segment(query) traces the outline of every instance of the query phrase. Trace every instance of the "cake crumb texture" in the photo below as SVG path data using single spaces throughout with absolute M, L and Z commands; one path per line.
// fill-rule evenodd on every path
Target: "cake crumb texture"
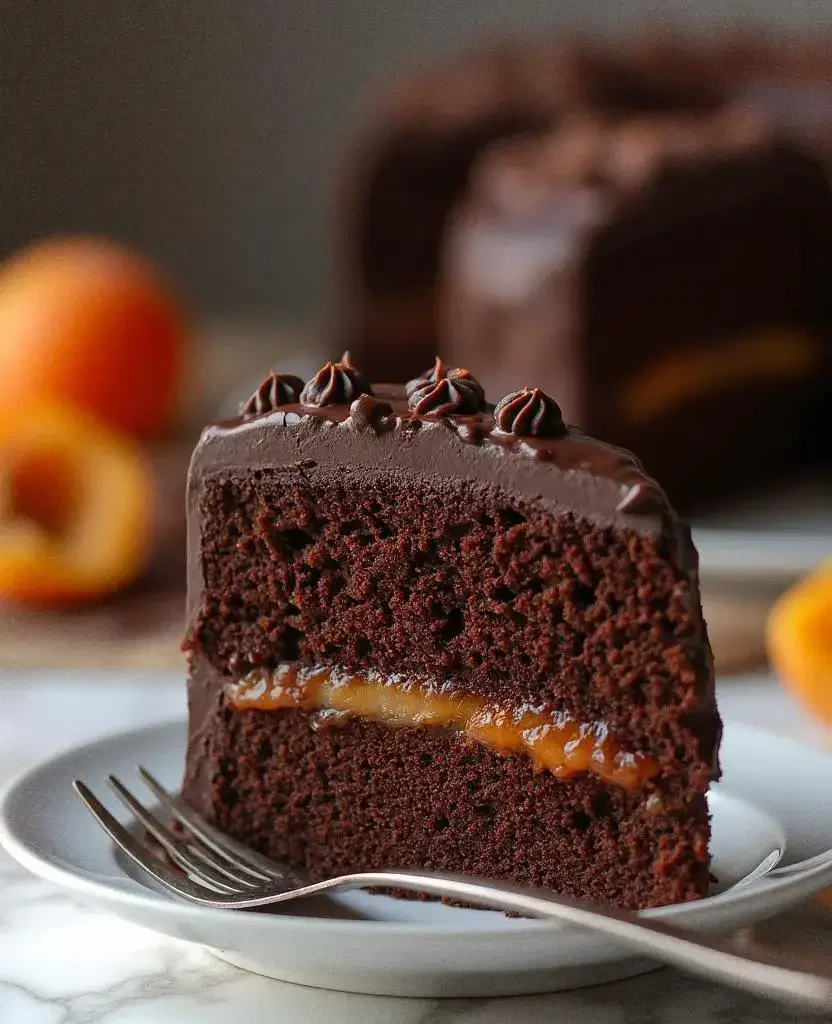
M 189 643 L 226 677 L 239 678 L 255 666 L 275 667 L 281 661 L 341 666 L 351 672 L 372 669 L 498 700 L 519 707 L 545 705 L 587 723 L 605 722 L 625 748 L 656 756 L 669 783 L 703 791 L 713 772 L 718 730 L 707 651 L 690 586 L 690 567 L 676 564 L 681 544 L 671 528 L 649 535 L 593 524 L 568 512 L 555 516 L 541 505 L 509 495 L 498 486 L 350 469 L 336 475 L 299 466 L 205 479 L 201 493 L 203 600 Z
M 505 756 L 444 729 L 391 728 L 356 718 L 324 728 L 313 729 L 314 711 L 238 712 L 223 706 L 221 695 L 212 714 L 208 753 L 210 790 L 202 794 L 194 778 L 185 782 L 185 799 L 201 808 L 221 829 L 265 854 L 321 879 L 352 871 L 386 868 L 413 868 L 457 872 L 548 889 L 624 907 L 646 907 L 695 899 L 707 893 L 708 883 L 708 821 L 704 794 L 694 794 L 689 805 L 658 814 L 643 796 L 586 776 L 563 782 L 545 771 L 536 771 L 528 757 Z

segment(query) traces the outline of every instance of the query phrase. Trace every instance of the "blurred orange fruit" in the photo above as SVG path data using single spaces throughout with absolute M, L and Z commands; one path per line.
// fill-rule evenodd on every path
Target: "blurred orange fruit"
M 832 725 L 832 560 L 828 560 L 816 571 L 786 592 L 775 605 L 769 617 L 767 633 L 768 649 L 771 660 L 786 686 L 814 712 Z
M 184 317 L 166 283 L 149 263 L 125 248 L 102 239 L 68 237 L 44 241 L 27 248 L 0 265 L 0 409 L 33 398 L 52 398 L 68 401 L 137 436 L 156 435 L 169 426 L 175 411 L 183 369 L 186 337 Z
M 138 443 L 71 406 L 39 401 L 0 414 L 0 598 L 22 603 L 47 604 L 74 602 L 104 596 L 129 584 L 141 573 L 148 559 L 153 497 L 153 477 Z

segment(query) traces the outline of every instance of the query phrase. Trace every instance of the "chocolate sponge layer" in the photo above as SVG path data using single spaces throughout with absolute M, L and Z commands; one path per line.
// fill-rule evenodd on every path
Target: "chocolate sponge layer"
M 694 899 L 708 892 L 708 825 L 705 801 L 701 794 L 663 814 L 641 793 L 631 793 L 588 776 L 563 781 L 535 768 L 526 756 L 504 756 L 444 729 L 393 728 L 357 719 L 323 728 L 311 728 L 315 713 L 293 710 L 276 712 L 234 711 L 219 698 L 207 709 L 203 728 L 195 735 L 183 794 L 188 803 L 237 839 L 318 879 L 356 870 L 407 867 L 458 872 L 537 886 L 627 907 L 646 907 Z

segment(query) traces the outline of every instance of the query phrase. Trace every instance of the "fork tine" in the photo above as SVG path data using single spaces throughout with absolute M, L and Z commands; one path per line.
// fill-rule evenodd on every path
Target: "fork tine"
M 168 792 L 147 769 L 139 765 L 137 771 L 162 805 L 173 817 L 212 851 L 225 859 L 236 868 L 247 871 L 261 882 L 277 881 L 285 884 L 288 880 L 294 882 L 286 873 L 281 871 L 266 858 L 259 855 L 216 829 L 189 808 L 178 798 Z
M 232 894 L 239 894 L 245 891 L 245 887 L 233 884 L 206 865 L 202 864 L 187 851 L 174 835 L 131 794 L 116 777 L 109 775 L 108 780 L 109 786 L 147 831 L 154 836 L 174 862 L 191 877 L 216 891 Z
M 150 772 L 138 765 L 137 770 L 146 784 L 163 807 L 184 828 L 190 848 L 199 850 L 207 857 L 218 857 L 226 866 L 226 870 L 233 868 L 230 874 L 241 881 L 245 878 L 251 885 L 261 885 L 279 878 L 285 880 L 283 875 L 269 873 L 254 864 L 257 855 L 241 846 L 235 856 L 233 840 L 214 829 L 192 811 L 178 798 L 166 791 Z
M 74 779 L 73 788 L 102 829 L 119 848 L 140 868 L 163 886 L 177 895 L 201 902 L 206 902 L 206 892 L 214 901 L 223 898 L 221 894 L 193 882 L 189 878 L 179 876 L 165 866 L 119 822 L 95 796 L 81 780 Z
M 234 883 L 232 891 L 256 887 L 259 883 L 248 877 L 232 871 L 207 848 L 201 848 L 196 844 L 192 843 L 188 835 L 178 836 L 143 806 L 133 794 L 115 777 L 110 775 L 107 782 L 117 795 L 172 856 L 186 857 L 190 854 L 209 870 L 222 876 L 214 881 Z

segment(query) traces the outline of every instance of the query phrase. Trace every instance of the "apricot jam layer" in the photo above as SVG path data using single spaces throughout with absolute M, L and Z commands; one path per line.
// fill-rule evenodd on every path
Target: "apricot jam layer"
M 298 669 L 292 664 L 281 664 L 274 672 L 256 671 L 240 681 L 226 684 L 226 696 L 235 710 L 267 710 L 292 709 L 319 710 L 326 716 L 319 724 L 332 720 L 333 714 L 362 717 L 391 726 L 454 728 L 467 737 L 504 754 L 527 754 L 538 768 L 564 778 L 587 772 L 632 791 L 640 787 L 658 772 L 658 765 L 651 757 L 625 751 L 602 722 L 581 723 L 562 713 L 530 708 L 514 708 L 471 695 L 441 692 L 398 678 L 392 679 L 370 672 L 358 677 L 333 668 Z

